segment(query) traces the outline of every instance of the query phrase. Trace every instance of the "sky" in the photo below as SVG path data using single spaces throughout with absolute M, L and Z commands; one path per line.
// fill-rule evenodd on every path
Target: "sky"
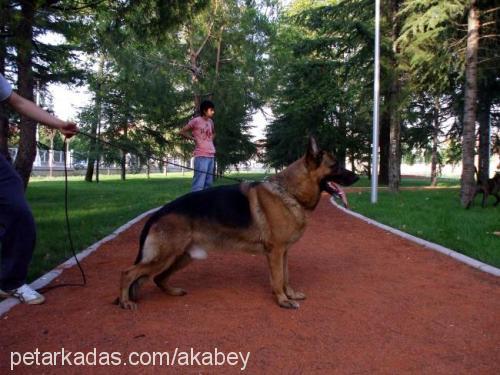
M 80 87 L 58 84 L 49 84 L 48 90 L 52 97 L 53 109 L 56 116 L 64 120 L 77 120 L 77 116 L 80 108 L 89 104 L 91 100 L 91 95 L 86 86 Z M 250 132 L 254 141 L 258 139 L 264 138 L 265 125 L 271 120 L 269 116 L 270 108 L 264 107 L 265 116 L 261 111 L 257 111 L 253 116 L 251 124 L 252 128 Z M 216 116 L 214 120 L 216 127 L 217 125 Z

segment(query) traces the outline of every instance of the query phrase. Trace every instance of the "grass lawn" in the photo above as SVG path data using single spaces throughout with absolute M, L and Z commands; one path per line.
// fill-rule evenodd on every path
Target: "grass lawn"
M 370 192 L 353 193 L 347 194 L 351 209 L 375 220 L 429 241 L 437 243 L 466 255 L 500 268 L 500 237 L 492 233 L 500 230 L 500 207 L 493 207 L 495 199 L 490 197 L 489 204 L 484 210 L 480 205 L 481 198 L 477 196 L 475 206 L 468 210 L 463 209 L 460 205 L 459 196 L 459 189 L 452 188 L 448 189 L 403 191 L 395 195 L 385 191 L 380 192 L 377 204 L 370 204 Z
M 349 199 L 354 210 L 384 223 L 426 239 L 436 242 L 493 265 L 500 266 L 500 250 L 500 238 L 493 236 L 491 232 L 500 230 L 500 210 L 490 207 L 484 210 L 477 206 L 469 211 L 460 209 L 457 189 L 427 191 L 404 191 L 394 198 L 389 193 L 381 192 L 379 205 L 373 206 L 369 203 L 369 193 L 350 194 Z M 84 182 L 82 177 L 70 177 L 69 188 L 69 212 L 75 249 L 78 252 L 106 236 L 120 226 L 149 209 L 160 206 L 180 195 L 190 191 L 192 174 L 169 173 L 168 177 L 153 174 L 149 180 L 143 175 L 128 175 L 127 180 L 122 182 L 117 176 L 102 175 L 100 184 Z M 27 196 L 33 211 L 37 225 L 37 245 L 28 278 L 33 280 L 72 256 L 67 239 L 64 212 L 64 179 L 32 178 L 27 192 Z M 428 179 L 403 179 L 402 186 L 422 186 L 428 184 Z M 250 180 L 260 180 L 265 175 L 252 173 L 239 173 L 230 176 Z M 454 186 L 457 180 L 446 180 L 439 182 L 445 186 Z M 363 178 L 355 186 L 369 186 L 369 179 Z M 218 180 L 216 184 L 230 184 L 236 181 Z

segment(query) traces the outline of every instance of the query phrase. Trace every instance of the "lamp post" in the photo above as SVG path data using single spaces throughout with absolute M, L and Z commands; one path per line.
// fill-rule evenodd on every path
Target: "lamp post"
M 374 48 L 375 52 L 374 81 L 374 92 L 373 115 L 373 124 L 372 147 L 372 160 L 371 183 L 371 203 L 376 203 L 378 198 L 377 194 L 378 180 L 378 166 L 379 162 L 378 158 L 379 140 L 379 105 L 380 67 L 380 0 L 375 0 L 375 44 Z

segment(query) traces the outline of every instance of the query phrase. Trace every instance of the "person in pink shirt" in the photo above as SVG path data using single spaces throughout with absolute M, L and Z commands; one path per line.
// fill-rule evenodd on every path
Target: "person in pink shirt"
M 194 160 L 194 174 L 192 188 L 193 192 L 202 190 L 211 186 L 213 182 L 214 163 L 215 153 L 215 149 L 213 141 L 215 137 L 215 131 L 214 124 L 212 119 L 215 113 L 215 109 L 214 105 L 211 101 L 205 100 L 200 105 L 200 115 L 191 119 L 188 123 L 179 133 L 182 137 L 195 141 Z

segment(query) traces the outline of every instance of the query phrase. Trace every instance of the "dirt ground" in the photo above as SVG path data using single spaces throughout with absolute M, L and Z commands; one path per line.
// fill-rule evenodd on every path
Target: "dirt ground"
M 240 253 L 211 253 L 207 260 L 195 262 L 172 278 L 172 284 L 186 288 L 188 295 L 181 297 L 166 296 L 150 283 L 143 287 L 138 311 L 124 311 L 111 303 L 117 295 L 120 272 L 135 260 L 141 223 L 135 225 L 82 261 L 88 277 L 88 286 L 84 288 L 59 288 L 46 293 L 47 302 L 40 306 L 18 305 L 0 319 L 0 373 L 6 374 L 10 369 L 12 352 L 71 352 L 119 352 L 125 364 L 104 366 L 18 366 L 13 373 L 99 373 L 106 374 L 171 372 L 178 373 L 238 373 L 243 365 L 205 366 L 165 365 L 133 366 L 125 360 L 130 353 L 187 351 L 202 352 L 251 352 L 244 372 L 252 374 L 371 374 L 375 373 L 458 374 L 500 374 L 500 279 L 472 268 L 358 220 L 333 207 L 325 196 L 311 217 L 305 235 L 291 250 L 289 263 L 292 286 L 308 295 L 297 311 L 278 308 L 271 294 L 265 257 Z M 62 274 L 55 282 L 74 282 L 79 280 L 78 269 L 73 267 Z

